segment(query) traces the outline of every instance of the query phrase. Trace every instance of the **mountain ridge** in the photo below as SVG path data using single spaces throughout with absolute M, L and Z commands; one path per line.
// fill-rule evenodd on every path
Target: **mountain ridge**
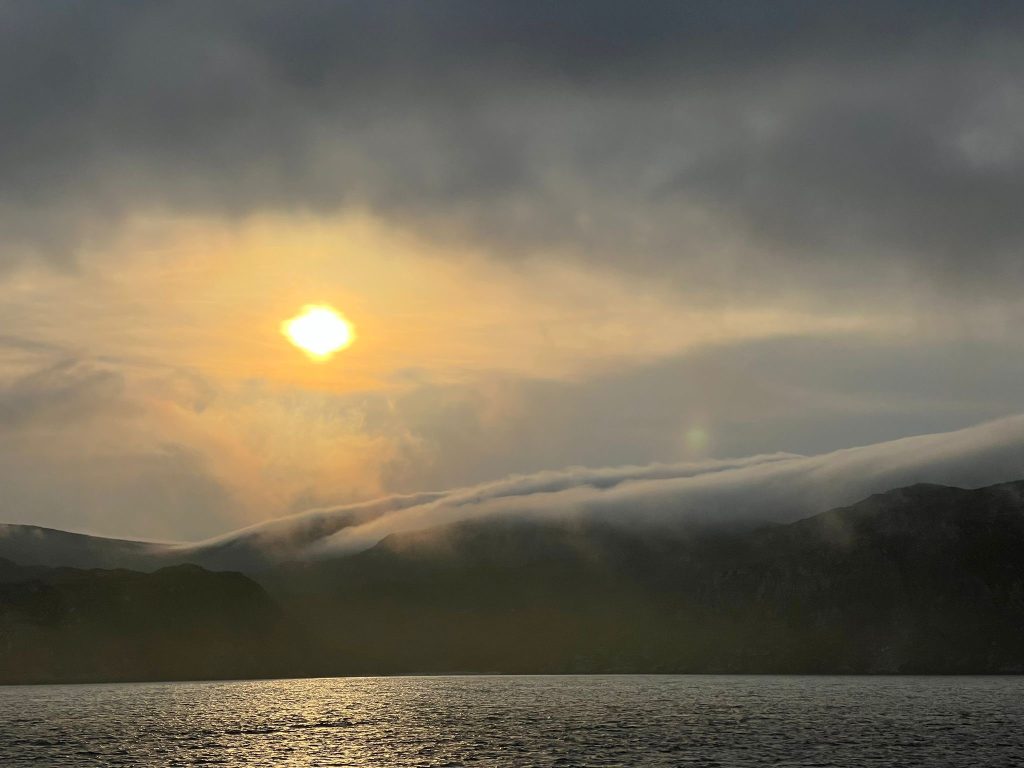
M 389 537 L 370 549 L 343 559 L 284 567 L 265 581 L 272 595 L 323 624 L 324 657 L 359 660 L 329 668 L 350 673 L 465 669 L 562 672 L 1024 672 L 1024 482 L 977 489 L 920 486 L 879 495 L 793 523 L 744 531 L 634 532 L 604 525 L 506 520 L 464 523 L 442 533 L 422 532 Z
M 1024 673 L 1024 480 L 975 489 L 923 484 L 899 488 L 786 524 L 745 527 L 632 527 L 599 519 L 502 517 L 465 520 L 440 528 L 391 533 L 367 549 L 334 557 L 279 562 L 249 577 L 188 565 L 143 572 L 26 566 L 0 561 L 0 638 L 9 652 L 0 658 L 0 682 L 250 676 L 312 676 L 464 672 L 549 673 L 606 672 L 797 673 Z M 106 647 L 134 660 L 127 669 Z M 246 649 L 240 661 L 225 649 Z
M 252 574 L 291 562 L 326 557 L 323 544 L 339 531 L 370 522 L 387 513 L 438 501 L 451 494 L 431 492 L 373 500 L 330 510 L 317 510 L 268 521 L 198 543 L 166 542 L 126 539 L 75 532 L 37 525 L 0 523 L 0 558 L 26 565 L 41 565 L 50 567 L 113 568 L 152 571 L 175 564 L 192 563 L 214 570 L 237 570 Z M 940 488 L 967 492 L 981 489 L 931 483 L 914 484 L 872 494 L 851 505 L 840 506 L 788 520 L 766 520 L 759 523 L 786 525 L 865 503 L 874 498 L 909 492 L 913 489 Z M 1009 481 L 981 487 L 987 489 L 1010 488 L 1024 496 L 1024 481 Z M 728 526 L 729 520 L 718 523 L 709 518 L 694 525 L 711 528 Z M 460 521 L 424 526 L 427 531 L 457 526 Z M 673 527 L 670 521 L 652 526 L 656 531 Z M 749 528 L 757 527 L 757 521 L 741 521 L 738 525 Z M 339 557 L 358 552 L 339 552 Z

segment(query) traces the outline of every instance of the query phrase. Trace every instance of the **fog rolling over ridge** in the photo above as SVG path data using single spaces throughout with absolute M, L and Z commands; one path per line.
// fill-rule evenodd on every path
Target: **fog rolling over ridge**
M 451 493 L 438 501 L 397 510 L 356 526 L 343 528 L 311 549 L 312 555 L 361 550 L 394 533 L 420 530 L 459 521 L 508 515 L 530 517 L 590 517 L 625 526 L 698 525 L 792 521 L 889 489 L 921 482 L 973 487 L 1018 479 L 1024 475 L 1024 417 L 1018 416 L 954 432 L 914 437 L 809 457 L 769 455 L 743 461 L 601 471 L 582 470 L 519 478 Z
M 790 522 L 891 489 L 918 483 L 979 487 L 1024 478 L 1024 416 L 1014 416 L 953 432 L 919 436 L 812 456 L 773 454 L 734 460 L 602 469 L 578 468 L 513 477 L 487 484 L 441 492 L 390 497 L 370 502 L 315 510 L 261 524 L 195 544 L 138 543 L 63 533 L 27 526 L 0 527 L 0 556 L 24 564 L 151 568 L 178 563 L 196 563 L 207 567 L 257 572 L 281 563 L 347 556 L 370 548 L 391 535 L 432 530 L 442 535 L 446 528 L 461 522 L 518 519 L 542 521 L 595 521 L 627 529 L 661 529 Z

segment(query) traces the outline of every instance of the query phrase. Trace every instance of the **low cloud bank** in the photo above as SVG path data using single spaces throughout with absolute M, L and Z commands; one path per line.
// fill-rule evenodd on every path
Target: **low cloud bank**
M 429 530 L 444 534 L 445 527 L 465 521 L 514 518 L 541 520 L 597 520 L 633 529 L 684 526 L 785 523 L 857 501 L 872 494 L 921 482 L 975 488 L 1024 478 L 1024 414 L 953 432 L 913 437 L 813 456 L 770 454 L 739 459 L 598 469 L 575 468 L 511 477 L 490 483 L 447 491 L 394 496 L 337 507 L 317 509 L 257 525 L 194 544 L 160 544 L 99 538 L 25 526 L 0 527 L 0 556 L 26 563 L 150 569 L 174 563 L 193 562 L 212 568 L 257 572 L 276 563 L 342 556 L 370 548 L 387 536 Z
M 643 480 L 676 479 L 716 473 L 756 464 L 793 458 L 793 454 L 780 453 L 729 460 L 712 460 L 671 465 L 663 464 L 594 469 L 579 467 L 558 471 L 546 471 L 524 476 L 513 476 L 488 483 L 446 491 L 396 495 L 358 503 L 316 509 L 247 527 L 196 544 L 172 545 L 168 551 L 176 558 L 213 559 L 221 565 L 235 563 L 250 565 L 251 561 L 272 562 L 303 558 L 336 534 L 347 529 L 362 529 L 379 520 L 396 521 L 396 516 L 408 512 L 416 513 L 410 518 L 425 521 L 428 528 L 433 524 L 428 519 L 436 510 L 438 524 L 443 524 L 446 515 L 462 510 L 466 517 L 472 517 L 491 504 L 585 489 L 607 490 L 628 482 Z M 370 538 L 365 546 L 370 546 L 378 540 Z
M 522 476 L 445 493 L 393 498 L 369 504 L 313 511 L 200 544 L 197 549 L 240 545 L 245 541 L 268 546 L 290 541 L 289 556 L 317 557 L 356 552 L 370 547 L 389 535 L 442 527 L 464 521 L 509 516 L 543 519 L 593 518 L 628 526 L 788 522 L 858 500 L 873 493 L 922 482 L 971 487 L 987 485 L 1024 478 L 1024 416 L 1014 416 L 953 432 L 913 437 L 814 456 L 775 454 L 733 460 L 592 470 L 580 468 Z

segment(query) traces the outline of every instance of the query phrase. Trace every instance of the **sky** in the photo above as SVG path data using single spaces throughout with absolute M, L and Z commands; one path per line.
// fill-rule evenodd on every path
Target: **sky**
M 576 467 L 671 465 L 783 453 L 811 455 L 974 425 L 1023 412 L 1024 230 L 1024 5 L 1006 2 L 645 2 L 403 2 L 135 2 L 0 1 L 0 519 L 110 535 L 192 541 L 300 511 L 400 494 L 446 490 Z M 324 362 L 313 361 L 282 336 L 281 323 L 309 304 L 329 304 L 353 323 L 356 341 Z

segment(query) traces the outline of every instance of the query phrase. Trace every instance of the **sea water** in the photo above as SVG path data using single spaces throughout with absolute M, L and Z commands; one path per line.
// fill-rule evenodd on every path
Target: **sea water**
M 56 686 L 0 687 L 0 766 L 361 766 L 859 766 L 1024 766 L 1024 679 L 1011 677 L 568 676 L 448 676 Z

